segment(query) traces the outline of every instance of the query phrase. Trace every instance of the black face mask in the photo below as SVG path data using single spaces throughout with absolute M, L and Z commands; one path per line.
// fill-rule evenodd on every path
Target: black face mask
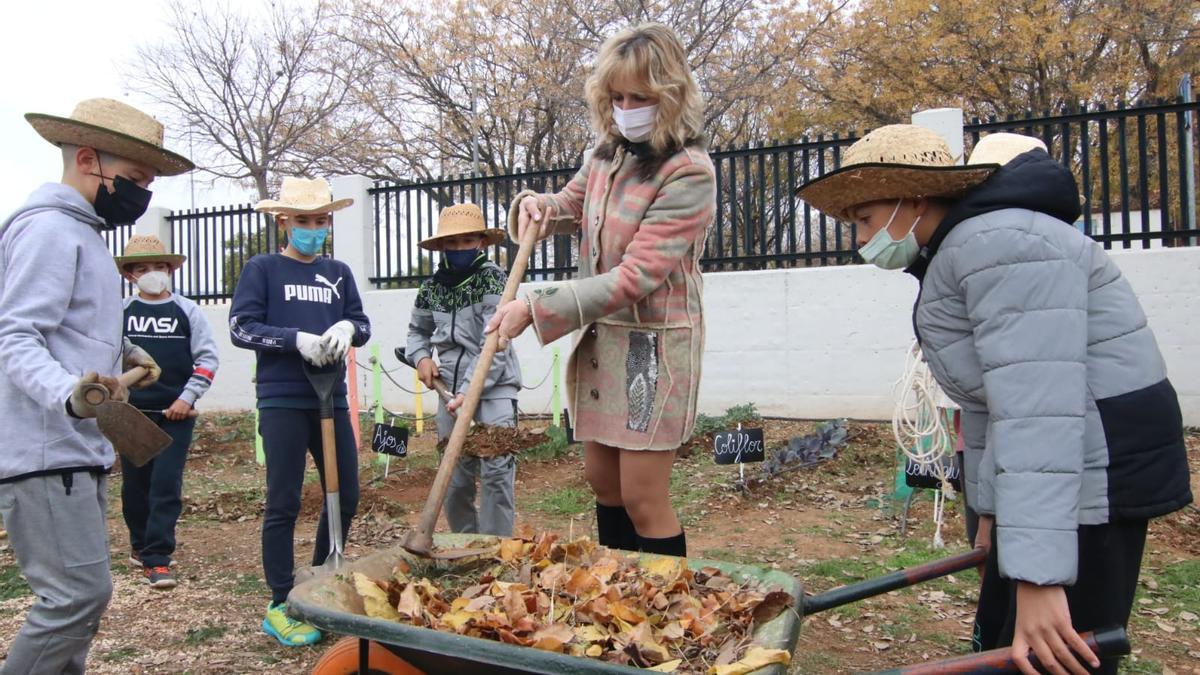
M 102 180 L 98 187 L 93 206 L 98 216 L 105 219 L 106 229 L 113 229 L 118 226 L 132 224 L 145 213 L 151 200 L 152 192 L 119 175 L 112 178 L 114 191 L 110 192 Z M 102 166 L 101 173 L 97 174 L 104 179 Z

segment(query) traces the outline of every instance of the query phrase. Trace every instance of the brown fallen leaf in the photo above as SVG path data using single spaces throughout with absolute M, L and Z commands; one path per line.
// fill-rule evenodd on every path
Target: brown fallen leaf
M 781 649 L 768 649 L 757 646 L 751 646 L 742 659 L 729 665 L 712 667 L 709 671 L 710 675 L 744 675 L 760 668 L 776 663 L 787 665 L 790 661 L 790 653 Z
M 557 623 L 545 627 L 535 632 L 532 637 L 534 648 L 555 652 L 562 652 L 565 645 L 573 639 L 575 635 L 571 628 L 563 624 Z
M 791 594 L 781 591 L 771 591 L 764 598 L 753 610 L 751 615 L 755 625 L 761 625 L 773 619 L 785 610 L 792 607 L 795 601 Z
M 410 584 L 402 591 L 396 610 L 400 617 L 406 618 L 411 620 L 420 616 L 421 612 L 421 602 L 415 584 Z

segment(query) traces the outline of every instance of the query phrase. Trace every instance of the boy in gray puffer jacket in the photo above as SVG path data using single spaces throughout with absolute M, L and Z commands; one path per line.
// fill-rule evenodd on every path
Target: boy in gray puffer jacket
M 983 650 L 1008 646 L 1021 671 L 1032 675 L 1031 653 L 1051 672 L 1085 673 L 1084 662 L 1100 672 L 1117 673 L 1118 659 L 1100 661 L 1076 633 L 1125 626 L 1132 609 L 1149 519 L 1179 510 L 1192 501 L 1180 406 L 1155 339 L 1131 285 L 1101 246 L 1071 225 L 1081 215 L 1077 189 L 1072 173 L 1042 150 L 1004 133 L 980 141 L 967 167 L 956 165 L 944 141 L 932 132 L 908 125 L 892 125 L 872 131 L 843 154 L 842 168 L 803 187 L 801 196 L 822 210 L 855 221 L 863 258 L 889 270 L 903 268 L 920 281 L 913 323 L 932 374 L 949 397 L 962 407 L 966 496 L 981 517 L 977 544 L 989 549 L 975 625 L 975 647 Z
M 504 241 L 504 230 L 485 228 L 482 212 L 475 204 L 462 204 L 444 208 L 439 217 L 438 234 L 419 243 L 424 249 L 443 252 L 443 259 L 434 277 L 421 283 L 409 328 L 405 357 L 415 366 L 424 385 L 432 387 L 435 376 L 441 379 L 456 397 L 439 405 L 437 420 L 439 440 L 447 439 L 455 424 L 454 412 L 462 405 L 485 340 L 484 329 L 495 311 L 508 278 L 504 271 L 486 258 L 486 247 Z M 452 531 L 511 536 L 515 517 L 515 458 L 512 454 L 488 458 L 470 456 L 468 447 L 461 456 L 449 485 L 444 507 Z M 491 426 L 515 427 L 517 422 L 517 398 L 521 387 L 520 368 L 512 345 L 494 355 L 474 421 Z M 482 484 L 480 509 L 475 509 L 476 477 Z M 431 357 L 436 348 L 438 364 Z

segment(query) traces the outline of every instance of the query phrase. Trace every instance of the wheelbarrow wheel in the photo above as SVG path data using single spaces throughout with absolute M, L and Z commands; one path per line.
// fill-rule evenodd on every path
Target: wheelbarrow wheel
M 313 669 L 312 675 L 356 675 L 359 671 L 359 638 L 345 636 L 324 653 Z M 414 667 L 394 653 L 376 642 L 370 642 L 368 653 L 368 674 L 373 675 L 425 675 L 424 672 Z

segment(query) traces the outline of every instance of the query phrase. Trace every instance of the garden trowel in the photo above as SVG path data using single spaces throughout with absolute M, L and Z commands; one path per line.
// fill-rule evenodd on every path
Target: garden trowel
M 99 429 L 112 444 L 115 450 L 135 466 L 143 466 L 171 444 L 171 437 L 162 429 L 128 402 L 111 400 L 107 388 L 100 384 L 87 385 L 84 395 L 88 403 L 94 407 Z M 142 379 L 148 371 L 139 365 L 117 377 L 121 384 L 127 388 Z

